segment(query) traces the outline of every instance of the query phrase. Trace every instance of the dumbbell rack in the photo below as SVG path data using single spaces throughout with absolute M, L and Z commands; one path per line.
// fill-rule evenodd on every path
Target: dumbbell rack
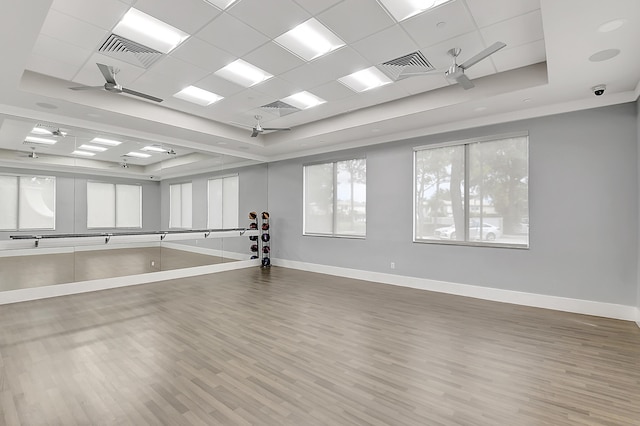
M 262 243 L 262 254 L 261 267 L 271 267 L 270 256 L 270 233 L 269 212 L 262 212 L 261 216 L 262 220 L 262 224 L 260 228 L 260 239 Z
M 259 243 L 260 239 L 259 235 L 249 235 L 249 239 L 251 243 L 250 249 L 252 253 L 251 259 L 259 259 L 260 243 Z M 258 230 L 258 221 L 256 212 L 250 212 L 249 215 L 250 222 L 249 227 L 250 230 Z

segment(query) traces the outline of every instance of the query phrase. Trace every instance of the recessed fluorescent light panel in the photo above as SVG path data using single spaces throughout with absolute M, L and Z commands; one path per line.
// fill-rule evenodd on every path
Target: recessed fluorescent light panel
M 34 127 L 31 132 L 31 133 L 35 134 L 44 135 L 52 135 L 52 133 L 51 131 L 44 128 L 38 127 Z
M 274 76 L 253 65 L 245 61 L 238 59 L 214 73 L 216 75 L 223 78 L 245 87 L 250 87 L 256 84 L 260 83 Z
M 146 151 L 162 153 L 166 153 L 168 150 L 162 147 L 156 146 L 146 146 L 141 149 L 141 150 Z
M 345 45 L 345 42 L 338 37 L 313 17 L 298 26 L 276 38 L 274 41 L 286 49 L 309 62 L 316 58 L 324 55 Z
M 325 100 L 316 96 L 311 93 L 306 91 L 302 91 L 281 100 L 281 101 L 296 107 L 300 109 L 305 109 L 313 107 L 322 104 L 326 102 Z
M 91 140 L 92 144 L 93 143 L 110 146 L 117 146 L 121 144 L 123 142 L 103 138 L 97 137 Z
M 371 67 L 340 78 L 338 81 L 357 92 L 362 92 L 388 84 L 393 82 L 385 74 L 375 67 Z
M 139 158 L 147 158 L 152 157 L 150 156 L 152 155 L 143 153 L 135 152 L 130 152 L 125 155 L 127 156 Z
M 71 153 L 71 154 L 81 156 L 89 157 L 97 155 L 94 153 L 80 150 L 76 150 Z
M 78 147 L 82 150 L 97 152 L 102 152 L 107 151 L 108 148 L 97 146 L 85 144 L 83 144 Z
M 168 53 L 189 37 L 188 34 L 168 24 L 142 12 L 132 7 L 123 17 L 113 30 L 113 33 L 166 54 Z
M 57 143 L 57 141 L 52 139 L 41 138 L 39 137 L 27 136 L 25 139 L 26 142 L 41 144 L 49 145 L 53 145 Z
M 223 97 L 214 93 L 199 88 L 194 86 L 189 86 L 172 96 L 190 102 L 203 106 L 207 106 L 224 98 Z
M 453 0 L 380 0 L 380 1 L 393 17 L 399 22 L 443 4 Z
M 236 2 L 236 0 L 204 0 L 207 2 L 217 7 L 222 10 L 224 10 L 230 6 L 232 4 Z

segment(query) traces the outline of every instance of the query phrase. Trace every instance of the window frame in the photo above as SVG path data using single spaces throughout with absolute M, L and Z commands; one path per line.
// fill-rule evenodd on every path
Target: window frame
M 366 229 L 366 220 L 365 223 L 365 231 L 363 235 L 347 234 L 342 234 L 336 233 L 336 221 L 337 209 L 335 208 L 337 204 L 337 187 L 338 183 L 337 176 L 337 163 L 350 161 L 361 160 L 365 160 L 365 171 L 366 169 L 367 156 L 357 156 L 355 157 L 344 158 L 332 160 L 317 161 L 303 164 L 302 172 L 303 176 L 303 201 L 302 199 L 303 209 L 302 214 L 303 230 L 302 235 L 312 237 L 344 238 L 347 239 L 366 239 L 367 234 Z M 307 197 L 306 184 L 306 167 L 311 166 L 322 165 L 324 164 L 332 164 L 332 179 L 333 183 L 332 192 L 333 195 L 332 200 L 332 233 L 310 233 L 306 231 L 306 201 Z M 365 182 L 365 189 L 366 187 L 366 180 Z
M 143 229 L 143 185 L 138 183 L 134 184 L 108 182 L 93 180 L 87 180 L 87 198 L 86 196 L 87 204 L 87 230 L 114 229 Z M 90 227 L 88 223 L 89 210 L 88 199 L 89 183 L 103 184 L 112 185 L 114 189 L 114 227 L 106 226 L 94 226 Z M 138 187 L 140 196 L 140 219 L 139 217 L 140 226 L 132 227 L 118 226 L 117 203 L 117 185 L 135 186 Z
M 483 241 L 468 240 L 470 218 L 469 213 L 469 160 L 469 146 L 473 144 L 487 142 L 493 142 L 505 139 L 524 137 L 527 139 L 527 177 L 530 177 L 530 158 L 529 131 L 521 131 L 473 138 L 461 140 L 455 140 L 413 147 L 412 202 L 413 206 L 412 211 L 412 239 L 413 243 L 425 244 L 448 245 L 494 248 L 502 248 L 524 250 L 529 250 L 531 245 L 530 234 L 528 235 L 526 244 L 522 244 L 490 243 Z M 417 157 L 418 152 L 425 150 L 443 148 L 452 146 L 464 146 L 464 190 L 463 194 L 464 200 L 463 206 L 464 210 L 464 219 L 465 227 L 464 232 L 465 240 L 458 240 L 421 239 L 416 236 L 417 225 L 416 203 L 417 201 L 416 187 Z M 527 204 L 530 199 L 531 189 L 530 179 L 528 179 L 527 186 Z M 527 209 L 530 213 L 529 205 Z
M 207 229 L 213 229 L 211 226 L 211 210 L 210 187 L 211 181 L 219 180 L 222 181 L 222 198 L 221 209 L 222 229 L 235 229 L 239 227 L 240 219 L 239 220 L 240 204 L 240 177 L 238 173 L 228 175 L 213 177 L 207 179 Z M 237 178 L 237 208 L 238 214 L 237 214 L 235 226 L 231 228 L 226 227 L 224 221 L 224 179 L 233 178 Z
M 28 174 L 11 174 L 1 173 L 0 175 L 8 177 L 12 177 L 16 179 L 16 228 L 6 229 L 0 229 L 0 232 L 16 232 L 39 231 L 45 230 L 48 231 L 56 231 L 57 209 L 57 180 L 55 176 L 34 175 Z M 21 186 L 21 178 L 27 178 L 50 179 L 54 180 L 53 189 L 53 227 L 41 228 L 22 228 L 20 225 L 20 208 Z

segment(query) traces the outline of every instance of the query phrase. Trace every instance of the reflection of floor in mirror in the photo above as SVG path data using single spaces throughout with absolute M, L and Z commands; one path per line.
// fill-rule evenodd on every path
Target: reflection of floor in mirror
M 215 264 L 235 261 L 233 259 L 207 255 L 172 249 L 156 247 L 146 248 L 129 248 L 105 250 L 81 251 L 70 253 L 8 257 L 0 257 L 0 291 L 11 290 L 74 282 L 139 274 Z

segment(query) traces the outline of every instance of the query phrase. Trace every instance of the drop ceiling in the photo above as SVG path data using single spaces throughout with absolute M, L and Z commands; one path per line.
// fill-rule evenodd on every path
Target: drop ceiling
M 398 22 L 380 1 L 368 0 L 236 0 L 225 11 L 203 0 L 9 0 L 0 17 L 0 35 L 5 42 L 0 45 L 3 62 L 0 85 L 0 166 L 103 174 L 168 177 L 367 145 L 480 125 L 632 101 L 638 98 L 640 73 L 640 2 L 633 0 L 592 1 L 574 0 L 455 0 Z M 149 66 L 98 50 L 127 11 L 133 7 L 190 35 L 173 51 L 156 57 Z M 343 76 L 419 51 L 439 73 L 407 78 L 358 94 L 338 81 Z M 293 54 L 273 40 L 312 17 L 344 42 L 344 46 L 309 62 Z M 447 50 L 460 47 L 460 63 L 499 40 L 507 46 L 465 72 L 476 86 L 468 91 L 446 79 L 443 72 L 452 62 Z M 122 86 L 165 99 L 160 104 L 132 96 L 97 90 L 73 91 L 69 87 L 105 84 L 96 62 L 118 68 L 117 79 Z M 274 76 L 248 89 L 219 76 L 219 70 L 239 58 Z M 22 142 L 38 124 L 63 129 L 69 134 L 52 146 L 36 147 L 37 161 L 24 155 L 35 148 Z M 296 111 L 263 108 L 304 90 L 327 102 Z M 123 141 L 122 145 L 86 160 L 70 153 L 96 136 Z M 225 97 L 207 107 L 183 101 L 172 95 L 191 85 Z M 177 154 L 155 153 L 147 159 L 126 158 L 131 167 L 122 169 L 123 155 L 152 144 L 173 149 Z M 264 127 L 287 127 L 293 130 L 250 135 L 258 114 Z M 619 54 L 603 62 L 588 59 L 593 55 L 607 49 L 619 49 Z M 621 18 L 624 25 L 610 32 L 598 31 L 602 24 Z M 595 98 L 590 88 L 598 84 L 607 84 L 605 95 Z

